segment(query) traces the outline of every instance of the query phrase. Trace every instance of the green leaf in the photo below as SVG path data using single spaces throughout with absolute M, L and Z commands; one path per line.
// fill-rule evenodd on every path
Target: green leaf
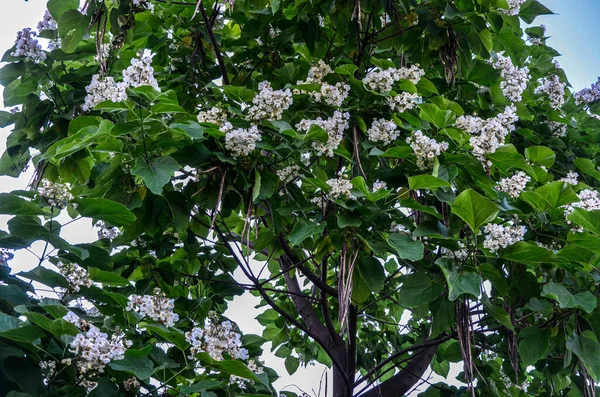
M 40 207 L 36 204 L 32 202 L 26 200 L 15 195 L 8 193 L 0 193 L 0 214 L 5 215 L 43 215 L 44 213 Z
M 289 375 L 293 375 L 297 370 L 300 364 L 298 358 L 297 358 L 293 356 L 289 356 L 285 358 L 284 364 L 287 371 Z
M 79 0 L 49 0 L 47 3 L 47 8 L 50 13 L 54 19 L 58 21 L 63 14 L 70 10 L 76 10 L 79 8 L 80 2 Z
M 470 295 L 473 297 L 478 298 L 480 294 L 481 277 L 478 274 L 469 272 L 459 272 L 453 265 L 453 260 L 449 259 L 440 259 L 435 262 L 441 269 L 446 279 L 449 291 L 449 300 L 454 301 L 463 295 Z
M 495 219 L 499 211 L 497 206 L 488 199 L 482 196 L 473 190 L 469 189 L 464 191 L 457 197 L 452 205 L 452 212 L 466 222 L 476 234 L 481 226 Z
M 18 275 L 31 280 L 36 281 L 53 288 L 56 287 L 68 288 L 69 284 L 65 278 L 61 275 L 52 270 L 39 266 L 30 271 L 18 273 Z
M 163 325 L 157 324 L 149 324 L 145 326 L 146 332 L 153 334 L 153 333 L 158 335 L 163 338 L 167 341 L 173 344 L 183 351 L 189 348 L 190 344 L 186 341 L 185 336 L 181 331 L 175 328 L 169 329 Z
M 388 243 L 397 253 L 399 258 L 404 259 L 415 262 L 420 260 L 423 258 L 424 250 L 424 246 L 422 242 L 418 240 L 413 240 L 411 236 L 403 233 L 393 233 L 388 236 Z
M 501 146 L 493 153 L 486 156 L 498 170 L 503 173 L 506 174 L 509 169 L 514 168 L 528 171 L 531 168 L 524 157 L 522 156 L 512 144 L 511 144 Z
M 169 182 L 175 171 L 179 169 L 178 163 L 170 156 L 166 156 L 160 158 L 149 164 L 143 158 L 138 158 L 135 165 L 131 170 L 131 174 L 142 178 L 148 188 L 156 195 L 161 195 L 163 187 Z
M 600 182 L 600 171 L 598 171 L 595 164 L 592 160 L 585 158 L 578 158 L 574 160 L 574 163 L 581 172 L 592 177 Z
M 141 380 L 149 378 L 154 372 L 153 366 L 154 368 L 153 362 L 147 357 L 150 351 L 150 345 L 145 348 L 140 350 L 132 349 L 128 349 L 125 353 L 124 359 L 118 361 L 114 361 L 108 364 L 112 369 L 129 373 L 134 375 Z
M 506 248 L 500 251 L 500 257 L 507 260 L 528 265 L 537 265 L 543 263 L 555 263 L 559 262 L 559 258 L 555 254 L 548 250 L 533 243 L 521 241 Z
M 563 285 L 551 282 L 544 286 L 542 291 L 541 296 L 556 300 L 559 304 L 560 308 L 578 308 L 583 310 L 588 313 L 591 313 L 595 308 L 597 304 L 597 299 L 591 292 L 587 291 L 574 295 L 569 292 Z
M 558 208 L 567 204 L 579 201 L 579 199 L 577 195 L 569 185 L 563 182 L 558 181 L 546 184 L 538 188 L 534 191 L 524 192 L 521 194 L 521 198 L 528 202 L 533 208 L 543 212 L 549 209 Z
M 89 25 L 89 19 L 87 16 L 83 15 L 76 9 L 70 9 L 61 14 L 58 20 L 58 30 L 61 40 L 61 49 L 66 53 L 70 53 L 74 52 L 85 33 Z
M 226 373 L 237 376 L 252 380 L 253 381 L 262 383 L 260 379 L 247 367 L 242 362 L 234 360 L 223 360 L 221 361 L 216 361 L 211 364 L 214 367 Z
M 521 330 L 519 335 L 521 339 L 518 346 L 519 355 L 525 367 L 536 364 L 535 363 L 539 360 L 545 357 L 550 346 L 550 338 L 551 334 L 548 329 L 540 329 L 536 327 L 530 327 Z
M 11 340 L 16 342 L 20 342 L 29 344 L 45 336 L 45 334 L 39 327 L 35 326 L 23 326 L 23 327 L 11 329 L 1 332 L 0 333 L 0 337 Z
M 111 200 L 100 198 L 76 199 L 77 210 L 81 216 L 95 219 L 105 221 L 118 226 L 125 226 L 133 223 L 136 219 L 135 215 L 125 206 Z
M 568 216 L 568 220 L 581 227 L 595 234 L 600 234 L 600 210 L 591 211 L 587 211 L 581 208 L 574 208 L 573 212 Z
M 448 110 L 441 110 L 437 105 L 430 103 L 427 103 L 419 105 L 420 111 L 419 117 L 424 120 L 428 121 L 433 124 L 439 128 L 443 128 L 453 123 L 455 117 L 452 111 Z
M 435 177 L 431 175 L 420 175 L 416 176 L 408 177 L 410 189 L 412 190 L 427 189 L 431 190 L 436 189 L 440 187 L 451 187 L 451 184 L 445 180 Z
M 519 17 L 529 24 L 533 23 L 536 18 L 541 15 L 550 15 L 554 13 L 537 0 L 530 0 L 521 6 L 519 13 Z
M 88 270 L 89 275 L 92 280 L 101 283 L 106 286 L 126 286 L 130 285 L 129 281 L 118 274 L 113 272 L 104 271 L 94 267 L 90 267 Z
M 345 64 L 339 66 L 335 68 L 335 73 L 339 75 L 343 75 L 354 76 L 354 74 L 358 68 L 356 65 L 352 64 Z
M 400 289 L 399 302 L 402 307 L 411 308 L 416 308 L 420 306 L 436 300 L 440 298 L 444 289 L 442 285 L 431 280 L 427 274 L 419 272 L 408 275 L 405 278 Z
M 237 102 L 244 103 L 251 102 L 255 94 L 252 90 L 239 86 L 227 85 L 220 87 L 224 92 L 227 98 Z
M 543 146 L 533 146 L 525 148 L 525 157 L 532 162 L 550 169 L 553 166 L 556 159 L 556 155 L 554 151 L 547 147 Z
M 481 300 L 484 306 L 488 313 L 492 315 L 496 321 L 505 327 L 514 332 L 514 327 L 510 318 L 507 312 L 501 307 L 494 305 L 485 294 L 483 294 Z
M 405 158 L 413 154 L 413 149 L 409 146 L 396 146 L 389 148 L 384 152 L 374 149 L 370 152 L 370 156 L 371 155 L 382 157 L 397 158 Z
M 170 125 L 170 128 L 183 130 L 187 135 L 196 140 L 200 140 L 204 139 L 204 128 L 198 123 L 194 121 L 188 121 L 184 123 L 174 123 Z
M 566 348 L 578 356 L 585 366 L 588 372 L 596 383 L 600 380 L 600 359 L 597 352 L 600 351 L 600 344 L 597 342 L 583 335 L 578 335 L 574 333 L 568 337 L 566 344 Z
M 293 245 L 298 245 L 308 238 L 314 235 L 320 235 L 326 227 L 326 222 L 322 222 L 318 224 L 304 218 L 298 218 L 291 232 L 290 237 L 290 243 Z
M 19 328 L 20 322 L 18 318 L 2 313 L 0 313 L 0 332 L 8 331 L 8 330 L 12 329 Z
M 383 265 L 380 261 L 373 257 L 362 257 L 358 262 L 357 268 L 361 278 L 373 293 L 378 293 L 383 289 L 386 277 L 384 270 Z

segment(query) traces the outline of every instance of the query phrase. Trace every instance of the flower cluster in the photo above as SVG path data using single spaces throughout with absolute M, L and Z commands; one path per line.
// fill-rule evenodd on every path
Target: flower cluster
M 165 294 L 158 288 L 154 288 L 154 295 L 146 295 L 140 296 L 135 294 L 130 296 L 126 311 L 134 311 L 138 313 L 143 317 L 148 317 L 157 322 L 163 324 L 168 327 L 174 326 L 175 322 L 179 320 L 179 316 L 173 312 L 174 306 L 174 300 L 167 298 Z
M 220 323 L 216 314 L 211 313 L 204 328 L 195 327 L 190 331 L 185 333 L 186 340 L 191 346 L 190 348 L 192 356 L 201 352 L 207 352 L 214 360 L 222 360 L 225 353 L 233 359 L 240 359 L 245 360 L 249 358 L 247 349 L 242 348 L 241 335 L 233 329 L 231 321 L 224 321 Z
M 127 99 L 126 89 L 127 85 L 123 82 L 117 83 L 114 78 L 109 76 L 103 77 L 97 74 L 93 75 L 91 83 L 85 89 L 87 93 L 81 110 L 87 111 L 91 110 L 98 104 L 105 101 L 120 102 Z
M 269 82 L 268 81 L 264 81 L 258 84 L 259 93 L 252 99 L 253 106 L 250 107 L 249 112 L 250 119 L 257 121 L 265 119 L 270 121 L 275 120 L 279 120 L 282 118 L 283 112 L 289 108 L 293 102 L 292 93 L 289 89 L 283 90 L 273 90 Z
M 340 107 L 348 96 L 349 95 L 350 87 L 349 85 L 340 83 L 339 82 L 333 85 L 326 83 L 322 83 L 320 92 L 310 93 L 317 103 L 323 101 L 328 105 L 336 107 Z
M 45 12 L 40 22 L 38 22 L 37 29 L 38 31 L 51 30 L 57 30 L 57 24 L 53 17 L 51 15 L 48 10 L 45 10 Z
M 197 117 L 199 123 L 210 123 L 218 125 L 220 127 L 226 123 L 227 119 L 227 110 L 216 107 L 212 107 L 212 108 L 204 111 L 200 111 Z
M 394 83 L 402 79 L 408 80 L 415 84 L 417 84 L 425 73 L 418 65 L 414 65 L 409 68 L 401 67 L 403 68 L 389 68 L 384 70 L 378 67 L 368 72 L 362 81 L 364 85 L 368 87 L 371 90 L 382 93 L 391 91 L 393 87 Z
M 541 79 L 541 85 L 536 88 L 535 94 L 543 94 L 548 96 L 549 103 L 551 107 L 556 110 L 560 109 L 564 104 L 565 101 L 564 97 L 566 84 L 561 82 L 559 76 L 554 75 L 549 78 Z
M 396 222 L 392 222 L 391 226 L 390 227 L 390 232 L 394 233 L 398 233 L 411 234 L 411 232 L 405 225 L 401 224 L 397 224 Z
M 113 334 L 109 339 L 108 334 L 102 332 L 95 325 L 90 325 L 90 328 L 85 332 L 79 333 L 70 344 L 71 352 L 78 356 L 77 367 L 80 383 L 86 385 L 89 389 L 95 387 L 94 382 L 86 382 L 86 378 L 95 376 L 104 372 L 105 366 L 110 362 L 123 359 L 126 348 L 131 342 L 124 340 L 123 335 L 118 333 Z
M 294 165 L 287 166 L 282 169 L 276 171 L 276 173 L 279 178 L 282 182 L 284 184 L 286 184 L 292 181 L 298 177 L 300 172 L 300 168 L 299 166 L 294 164 Z
M 123 381 L 123 386 L 125 391 L 133 391 L 139 388 L 140 387 L 140 383 L 136 377 L 134 376 L 133 376 Z
M 459 249 L 457 250 L 451 250 L 444 247 L 440 247 L 440 252 L 444 258 L 445 257 L 446 257 L 454 259 L 460 261 L 464 261 L 469 257 L 469 253 L 465 246 L 462 242 L 458 241 Z
M 38 193 L 47 201 L 50 206 L 56 207 L 64 209 L 70 201 L 74 198 L 70 191 L 71 187 L 69 183 L 62 184 L 60 183 L 54 183 L 48 180 L 42 180 L 42 186 L 38 188 Z
M 372 189 L 373 192 L 384 189 L 384 190 L 387 189 L 387 183 L 384 181 L 380 181 L 378 178 L 374 183 Z
M 39 365 L 41 370 L 45 372 L 44 380 L 44 384 L 47 385 L 49 380 L 50 380 L 55 376 L 56 372 L 57 361 L 48 360 L 46 361 L 40 361 Z
M 14 255 L 4 249 L 0 249 L 0 266 L 8 266 L 8 262 L 15 257 L 14 256 Z
M 154 76 L 154 70 L 151 65 L 152 57 L 148 55 L 145 56 L 141 56 L 140 59 L 135 58 L 131 59 L 131 65 L 123 71 L 123 81 L 128 87 L 151 86 L 156 90 L 161 91 L 157 81 Z
M 333 69 L 322 60 L 319 60 L 317 65 L 310 67 L 306 81 L 298 81 L 297 84 L 322 84 L 324 77 L 332 73 L 333 73 Z
M 69 283 L 70 287 L 73 291 L 78 292 L 81 286 L 90 287 L 92 284 L 92 280 L 90 279 L 86 270 L 77 264 L 74 264 L 58 262 L 56 266 L 58 267 L 60 273 Z
M 349 180 L 343 177 L 338 177 L 340 178 L 330 179 L 325 182 L 331 187 L 328 197 L 331 199 L 337 199 L 343 197 L 347 199 L 353 199 L 354 197 L 351 192 L 351 189 L 353 189 L 353 186 Z
M 484 231 L 486 233 L 485 240 L 483 244 L 485 249 L 486 248 L 493 252 L 498 250 L 501 248 L 505 248 L 522 240 L 527 230 L 524 226 L 518 226 L 514 225 L 504 226 L 490 223 L 485 226 Z
M 501 82 L 500 87 L 506 98 L 513 102 L 520 102 L 522 99 L 522 94 L 525 89 L 530 78 L 528 67 L 519 68 L 514 65 L 510 57 L 505 57 L 503 52 L 499 52 L 497 55 L 497 59 L 492 64 L 493 68 L 500 70 L 503 81 Z
M 235 375 L 231 375 L 229 381 L 229 385 L 236 385 L 242 389 L 246 389 L 250 385 L 254 384 L 254 381 L 241 377 Z M 247 367 L 255 374 L 260 374 L 264 372 L 263 368 L 259 365 L 257 363 L 255 360 L 252 359 L 248 361 Z
M 318 142 L 313 142 L 312 145 L 319 156 L 325 154 L 330 157 L 333 157 L 334 150 L 337 149 L 343 138 L 343 133 L 349 126 L 349 122 L 350 114 L 337 111 L 335 111 L 332 117 L 324 120 L 320 117 L 315 120 L 309 120 L 303 119 L 296 126 L 296 128 L 302 131 L 308 131 L 311 125 L 316 125 L 324 129 L 328 135 L 328 139 L 326 143 Z
M 578 180 L 579 175 L 578 173 L 573 171 L 569 171 L 566 176 L 560 179 L 561 182 L 564 182 L 571 185 L 576 185 L 579 183 Z
M 84 320 L 79 317 L 78 315 L 71 311 L 68 311 L 68 313 L 62 317 L 62 319 L 76 326 L 80 329 L 84 330 L 88 327 L 88 323 Z
M 574 208 L 581 208 L 587 211 L 600 210 L 600 195 L 598 191 L 589 189 L 581 190 L 577 195 L 580 201 L 565 206 L 565 217 L 567 217 L 573 212 Z
M 146 9 L 152 11 L 154 10 L 154 5 L 148 0 L 133 0 L 133 4 L 134 6 Z
M 407 92 L 402 92 L 399 94 L 394 96 L 390 96 L 386 98 L 388 105 L 392 111 L 399 112 L 401 113 L 411 109 L 415 108 L 416 104 L 421 101 L 421 97 L 417 94 L 411 94 Z
M 108 239 L 112 240 L 121 234 L 120 230 L 118 228 L 114 227 L 107 227 L 103 221 L 99 221 L 96 225 L 99 229 L 97 232 L 98 239 Z
M 509 178 L 505 178 L 500 180 L 498 184 L 497 189 L 502 192 L 506 193 L 513 198 L 518 198 L 521 193 L 525 189 L 527 184 L 531 179 L 530 177 L 526 175 L 523 171 L 516 172 L 516 174 Z
M 229 122 L 226 122 L 220 130 L 226 133 L 225 140 L 226 138 L 226 149 L 232 152 L 233 157 L 248 156 L 256 147 L 256 142 L 261 141 L 262 138 L 260 132 L 256 126 L 253 126 L 247 129 L 241 128 L 234 129 Z
M 435 158 L 448 149 L 448 143 L 444 142 L 438 143 L 435 139 L 425 136 L 422 131 L 418 130 L 406 140 L 410 145 L 417 159 L 417 165 L 420 169 L 424 170 L 431 167 L 433 165 Z
M 368 139 L 374 142 L 381 142 L 385 145 L 388 145 L 398 138 L 400 132 L 397 128 L 396 123 L 392 120 L 386 120 L 382 118 L 373 120 L 371 127 L 367 131 Z
M 600 77 L 597 82 L 593 83 L 590 88 L 585 88 L 575 94 L 574 96 L 577 104 L 585 104 L 594 102 L 600 99 Z
M 503 10 L 505 14 L 513 16 L 518 15 L 520 11 L 521 5 L 527 0 L 507 0 L 508 8 L 509 6 L 508 10 Z
M 23 57 L 27 61 L 31 61 L 36 63 L 43 62 L 46 58 L 46 53 L 42 49 L 36 38 L 37 33 L 29 28 L 25 28 L 17 33 L 17 38 L 15 41 L 15 51 L 11 53 L 11 56 L 16 57 Z
M 568 129 L 566 124 L 548 120 L 546 120 L 545 123 L 552 132 L 552 136 L 558 138 L 562 138 L 567 136 L 568 134 Z

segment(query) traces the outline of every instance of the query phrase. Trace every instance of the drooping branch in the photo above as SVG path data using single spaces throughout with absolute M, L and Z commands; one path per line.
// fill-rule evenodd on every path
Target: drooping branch
M 202 0 L 198 0 L 198 8 L 201 14 L 207 30 L 210 39 L 214 49 L 222 76 L 222 80 L 224 85 L 229 85 L 230 83 L 228 75 L 220 48 L 213 31 L 213 27 L 204 7 Z

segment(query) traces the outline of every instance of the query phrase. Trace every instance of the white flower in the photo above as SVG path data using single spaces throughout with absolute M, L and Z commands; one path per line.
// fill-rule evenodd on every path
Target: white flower
M 104 77 L 104 78 L 97 74 L 92 77 L 92 81 L 85 89 L 87 93 L 82 109 L 82 110 L 87 111 L 91 110 L 98 104 L 105 101 L 120 102 L 127 99 L 126 88 L 126 83 L 119 83 L 115 82 L 114 78 L 109 76 Z
M 521 5 L 527 1 L 525 0 L 507 0 L 507 2 L 509 9 L 507 10 L 502 10 L 505 14 L 509 15 L 514 16 L 519 14 Z
M 590 88 L 585 88 L 575 94 L 574 96 L 577 104 L 586 104 L 594 102 L 600 99 L 600 77 L 597 82 L 593 83 Z
M 10 261 L 14 256 L 13 254 L 4 249 L 0 249 L 0 266 L 6 266 L 8 265 L 8 261 Z
M 516 174 L 509 178 L 505 178 L 500 180 L 498 184 L 497 189 L 502 192 L 506 193 L 513 198 L 518 198 L 521 193 L 525 189 L 527 184 L 531 179 L 530 177 L 526 175 L 523 171 L 516 172 Z
M 44 380 L 44 384 L 47 385 L 49 381 L 53 378 L 56 373 L 56 365 L 57 365 L 56 361 L 51 360 L 47 360 L 45 361 L 40 361 L 39 364 L 41 370 L 45 372 Z
M 125 391 L 132 391 L 139 388 L 140 387 L 140 383 L 136 377 L 134 376 L 133 376 L 123 381 L 123 384 Z
M 387 189 L 387 183 L 378 179 L 374 182 L 372 189 L 373 192 L 377 192 L 378 190 L 385 189 L 383 190 Z
M 212 107 L 211 109 L 200 111 L 197 117 L 199 123 L 210 123 L 218 125 L 220 127 L 226 123 L 227 119 L 227 110 L 216 107 Z
M 10 53 L 12 57 L 23 57 L 27 61 L 31 61 L 36 63 L 43 62 L 46 58 L 46 53 L 42 49 L 36 38 L 37 33 L 29 28 L 25 28 L 18 32 L 15 42 L 16 47 L 14 52 Z
M 206 352 L 215 360 L 219 361 L 224 359 L 224 354 L 228 355 L 233 359 L 238 359 L 245 360 L 249 358 L 247 349 L 242 348 L 241 335 L 233 329 L 231 322 L 227 321 L 219 322 L 217 317 L 214 313 L 210 313 L 204 328 L 194 327 L 192 330 L 185 333 L 186 341 L 191 345 L 190 349 L 192 356 L 201 352 Z
M 139 58 L 141 59 L 135 58 L 131 59 L 131 65 L 123 71 L 123 82 L 129 87 L 152 86 L 156 91 L 161 91 L 157 81 L 154 76 L 154 70 L 151 65 L 152 61 L 152 56 L 146 55 Z
M 278 36 L 281 32 L 282 31 L 278 28 L 276 28 L 270 27 L 269 32 L 269 36 L 272 38 L 274 38 Z
M 284 167 L 284 168 L 276 171 L 276 173 L 279 178 L 282 182 L 284 184 L 286 184 L 292 181 L 298 177 L 300 172 L 300 168 L 299 166 L 294 164 L 294 165 Z
M 331 85 L 327 83 L 322 83 L 320 93 L 311 92 L 312 95 L 317 102 L 323 101 L 330 106 L 339 107 L 343 104 L 344 100 L 348 97 L 350 89 L 350 85 L 339 83 L 339 82 L 334 85 Z
M 38 22 L 37 29 L 38 31 L 51 30 L 57 30 L 57 24 L 53 17 L 51 15 L 48 10 L 45 10 L 42 20 Z
M 381 142 L 385 145 L 388 145 L 398 138 L 400 132 L 397 128 L 396 123 L 392 120 L 386 120 L 382 118 L 373 120 L 371 127 L 367 131 L 368 139 L 374 142 Z
M 548 120 L 547 121 L 546 119 L 545 124 L 547 124 L 549 129 L 553 132 L 553 137 L 559 138 L 566 137 L 568 134 L 568 129 L 566 124 Z
M 319 156 L 325 154 L 330 157 L 333 157 L 334 150 L 337 149 L 343 138 L 343 133 L 349 126 L 349 122 L 350 114 L 337 111 L 335 111 L 332 117 L 325 120 L 320 117 L 315 120 L 309 120 L 303 119 L 296 126 L 297 129 L 303 131 L 308 131 L 313 124 L 317 125 L 325 130 L 328 135 L 328 139 L 326 143 L 318 142 L 313 142 L 312 145 Z
M 435 158 L 448 149 L 448 142 L 438 143 L 435 139 L 425 136 L 419 129 L 405 141 L 409 143 L 417 159 L 417 165 L 420 169 L 424 170 L 431 167 L 435 160 Z
M 417 103 L 421 101 L 421 97 L 416 94 L 411 94 L 407 92 L 402 92 L 395 96 L 390 96 L 386 98 L 388 105 L 392 111 L 399 112 L 401 113 L 411 109 L 415 108 Z
M 236 157 L 248 156 L 256 147 L 256 142 L 262 139 L 260 132 L 256 126 L 253 126 L 248 129 L 241 128 L 233 129 L 228 128 L 232 125 L 227 122 L 221 130 L 221 131 L 226 132 L 226 146 L 225 144 L 226 149 L 232 152 L 233 157 L 238 158 Z
M 465 246 L 462 242 L 458 241 L 459 249 L 454 251 L 446 248 L 444 247 L 440 247 L 440 252 L 442 256 L 454 259 L 460 261 L 464 261 L 469 257 L 469 253 Z
M 576 185 L 579 183 L 578 180 L 579 175 L 578 173 L 573 171 L 569 171 L 566 177 L 560 179 L 560 181 L 564 182 L 571 185 Z
M 121 231 L 117 228 L 113 226 L 114 227 L 107 227 L 103 221 L 98 221 L 95 226 L 99 228 L 97 232 L 98 239 L 108 239 L 112 240 L 121 234 Z
M 524 226 L 515 226 L 517 225 L 504 226 L 490 223 L 485 226 L 484 231 L 486 233 L 485 240 L 483 244 L 485 248 L 489 249 L 493 252 L 498 250 L 501 248 L 505 248 L 522 240 L 527 230 Z
M 564 96 L 566 83 L 562 83 L 557 75 L 554 75 L 549 78 L 541 79 L 541 85 L 535 89 L 535 94 L 542 94 L 547 95 L 550 102 L 551 108 L 558 110 L 563 106 L 565 101 Z
M 510 57 L 505 57 L 503 51 L 496 54 L 498 59 L 491 63 L 494 68 L 500 70 L 503 81 L 501 82 L 500 87 L 506 98 L 513 102 L 520 102 L 522 99 L 522 94 L 525 89 L 530 78 L 528 67 L 519 68 L 514 65 Z
M 577 195 L 580 201 L 570 204 L 564 206 L 565 209 L 564 214 L 566 218 L 573 212 L 574 208 L 581 208 L 587 211 L 600 210 L 600 196 L 598 191 L 593 190 L 589 189 L 581 190 Z M 566 222 L 570 224 L 570 220 Z
M 146 9 L 152 11 L 154 10 L 154 5 L 148 0 L 133 0 L 133 4 L 134 6 Z
M 165 294 L 158 288 L 154 288 L 154 295 L 146 295 L 140 296 L 135 294 L 130 296 L 127 308 L 128 311 L 134 311 L 138 313 L 143 317 L 148 317 L 157 322 L 163 324 L 168 327 L 174 326 L 175 322 L 179 320 L 179 318 L 177 314 L 173 312 L 174 306 L 174 300 L 167 298 Z
M 349 180 L 342 177 L 338 177 L 340 178 L 326 180 L 326 183 L 332 188 L 327 196 L 331 199 L 337 199 L 343 197 L 347 199 L 354 199 L 350 189 L 353 189 L 353 186 Z
M 398 233 L 411 234 L 411 232 L 405 225 L 401 224 L 397 224 L 396 222 L 392 222 L 391 226 L 390 227 L 390 232 L 394 233 Z
M 394 83 L 402 79 L 408 80 L 415 84 L 417 84 L 425 73 L 418 65 L 413 65 L 409 68 L 389 68 L 384 70 L 377 67 L 367 73 L 361 82 L 371 90 L 372 90 L 382 93 L 391 91 L 393 87 Z
M 77 325 L 79 324 L 80 319 L 74 312 L 70 311 L 68 311 L 68 312 L 64 317 L 63 315 L 62 319 L 72 324 Z
M 47 201 L 50 206 L 56 207 L 64 209 L 70 201 L 74 198 L 70 191 L 71 187 L 69 183 L 62 184 L 60 183 L 54 183 L 48 180 L 44 179 L 42 182 L 42 186 L 38 188 L 38 193 Z
M 252 99 L 253 106 L 250 107 L 249 112 L 249 118 L 255 121 L 263 120 L 264 119 L 272 121 L 281 119 L 284 111 L 288 109 L 293 102 L 292 93 L 289 89 L 283 90 L 273 90 L 269 82 L 268 81 L 264 81 L 258 84 L 259 93 Z
M 298 81 L 296 85 L 307 84 L 320 84 L 323 82 L 323 78 L 333 72 L 332 68 L 326 64 L 323 60 L 319 60 L 317 65 L 310 67 L 306 81 Z
M 70 283 L 70 287 L 73 291 L 78 292 L 81 286 L 90 287 L 93 285 L 92 280 L 90 279 L 86 270 L 77 264 L 67 264 L 59 262 L 55 265 L 59 268 L 59 273 Z

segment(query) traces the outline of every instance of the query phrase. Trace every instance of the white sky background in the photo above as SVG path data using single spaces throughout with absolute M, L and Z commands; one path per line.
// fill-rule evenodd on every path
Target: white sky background
M 592 3 L 597 0 L 544 0 L 542 2 L 561 15 L 542 17 L 537 20 L 535 24 L 544 23 L 547 27 L 547 34 L 552 37 L 548 43 L 564 55 L 559 59 L 573 86 L 578 90 L 593 83 L 600 73 L 600 50 L 591 38 L 597 36 L 595 26 L 576 23 L 576 14 L 587 15 L 594 15 L 598 8 Z M 18 30 L 27 27 L 35 28 L 44 12 L 46 5 L 46 0 L 2 0 L 0 7 L 0 55 L 12 46 Z M 295 384 L 312 395 L 316 395 L 323 372 L 323 366 L 319 365 L 299 369 L 293 377 L 288 376 L 282 360 L 266 353 L 262 358 L 268 366 L 273 367 L 282 378 L 275 384 L 279 391 L 285 386 Z M 262 328 L 254 318 L 258 312 L 253 307 L 260 301 L 248 293 L 235 300 L 226 314 L 238 324 L 244 333 L 262 334 Z M 61 235 L 71 243 L 91 242 L 96 240 L 96 234 L 90 224 L 76 222 L 62 230 Z M 0 192 L 26 188 L 32 174 L 31 168 L 18 179 L 0 176 Z M 14 272 L 29 270 L 38 264 L 36 256 L 20 250 L 11 264 Z M 11 130 L 7 129 L 0 129 L 0 153 L 4 152 L 6 138 Z M 10 218 L 0 215 L 0 230 L 6 230 L 6 221 Z M 41 253 L 44 244 L 38 243 L 32 247 L 33 252 Z M 295 387 L 285 387 L 285 390 L 299 392 Z M 269 347 L 264 349 L 268 353 Z

